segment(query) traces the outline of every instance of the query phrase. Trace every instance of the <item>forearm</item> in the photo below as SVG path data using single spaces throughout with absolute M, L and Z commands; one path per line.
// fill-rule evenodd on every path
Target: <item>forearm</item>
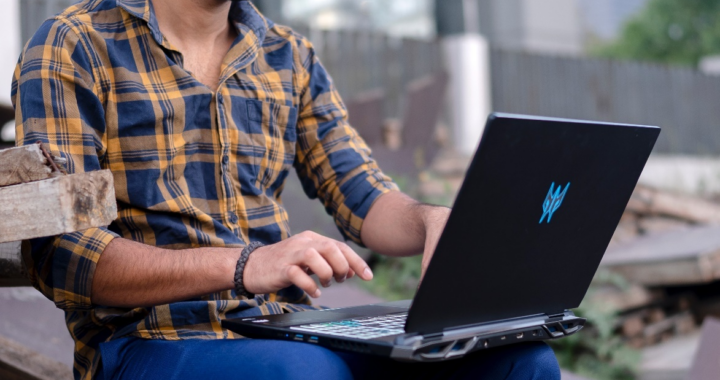
M 391 256 L 408 256 L 423 253 L 427 239 L 427 231 L 433 227 L 441 231 L 449 213 L 449 208 L 423 204 L 398 191 L 391 191 L 379 197 L 370 209 L 361 229 L 361 237 L 364 244 L 372 250 L 381 254 Z
M 110 242 L 101 255 L 94 274 L 92 285 L 92 303 L 106 306 L 127 307 L 149 306 L 169 303 L 234 288 L 233 282 L 235 266 L 241 249 L 211 247 L 179 250 L 169 250 L 151 246 L 121 238 L 116 238 Z

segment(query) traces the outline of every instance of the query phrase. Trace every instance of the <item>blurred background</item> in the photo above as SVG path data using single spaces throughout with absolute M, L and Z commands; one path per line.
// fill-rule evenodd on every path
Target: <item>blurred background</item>
M 370 146 L 381 167 L 395 179 L 404 191 L 423 201 L 451 206 L 487 117 L 492 111 L 661 126 L 663 131 L 587 297 L 576 313 L 589 318 L 589 326 L 578 334 L 552 344 L 568 378 L 573 374 L 589 379 L 683 379 L 692 371 L 699 346 L 709 339 L 703 324 L 708 318 L 720 317 L 720 62 L 720 0 L 254 0 L 264 15 L 309 37 L 348 107 L 350 120 Z M 0 333 L 64 363 L 72 364 L 72 343 L 63 323 L 62 314 L 30 288 L 0 288 Z M 44 20 L 74 2 L 66 0 L 0 0 L 4 10 L 0 14 L 0 71 L 7 78 L 0 82 L 0 144 L 13 145 L 14 117 L 10 103 L 10 77 L 22 46 Z M 412 297 L 420 271 L 419 258 L 387 259 L 358 248 L 373 266 L 377 278 L 370 284 L 348 283 L 324 291 L 321 305 L 341 306 Z M 294 232 L 313 230 L 338 239 L 340 235 L 319 202 L 307 200 L 295 176 L 289 179 L 283 196 Z

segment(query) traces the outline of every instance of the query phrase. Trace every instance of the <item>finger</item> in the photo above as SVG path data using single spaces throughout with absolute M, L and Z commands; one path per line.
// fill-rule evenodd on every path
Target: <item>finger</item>
M 325 287 L 330 286 L 333 275 L 333 271 L 331 267 L 322 255 L 314 248 L 307 248 L 298 255 L 298 262 L 295 264 L 301 267 L 308 267 L 312 272 L 316 274 L 321 284 Z
M 348 272 L 348 274 L 347 278 L 349 279 L 353 277 L 354 277 L 355 273 L 353 269 L 352 271 L 352 267 Z
M 343 253 L 333 240 L 325 238 L 325 239 L 316 241 L 315 244 L 316 249 L 323 257 L 331 267 L 333 271 L 334 277 L 337 282 L 343 282 L 347 277 L 350 267 L 345 255 Z
M 316 283 L 312 278 L 305 273 L 303 269 L 296 265 L 292 265 L 288 270 L 287 275 L 288 280 L 290 281 L 308 294 L 312 297 L 317 298 L 321 296 L 321 292 Z
M 351 248 L 347 244 L 338 241 L 336 244 L 345 256 L 346 259 L 349 264 L 351 270 L 355 272 L 362 280 L 368 281 L 373 278 L 373 274 L 371 270 L 365 261 Z

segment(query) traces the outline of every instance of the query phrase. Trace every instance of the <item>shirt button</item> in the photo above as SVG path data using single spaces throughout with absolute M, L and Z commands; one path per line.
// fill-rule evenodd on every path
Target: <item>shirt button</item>
M 222 161 L 223 164 L 226 165 L 227 165 L 229 161 L 229 157 L 227 156 L 223 156 Z
M 238 218 L 234 213 L 230 215 L 230 219 L 231 223 L 235 224 L 236 222 L 237 224 Z
M 223 99 L 222 95 L 218 95 L 217 99 L 219 104 L 221 104 L 221 106 L 224 102 L 224 97 Z

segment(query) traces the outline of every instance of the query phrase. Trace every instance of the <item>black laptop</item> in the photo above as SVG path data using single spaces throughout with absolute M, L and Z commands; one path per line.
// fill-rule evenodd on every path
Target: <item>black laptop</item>
M 437 361 L 461 357 L 471 352 L 514 343 L 560 338 L 578 332 L 586 321 L 569 311 L 578 306 L 585 294 L 660 132 L 656 127 L 537 117 L 496 113 L 489 116 L 480 144 L 469 168 L 424 279 L 413 300 L 279 315 L 231 319 L 221 322 L 224 327 L 247 337 L 299 341 L 347 351 L 381 355 L 404 361 Z

